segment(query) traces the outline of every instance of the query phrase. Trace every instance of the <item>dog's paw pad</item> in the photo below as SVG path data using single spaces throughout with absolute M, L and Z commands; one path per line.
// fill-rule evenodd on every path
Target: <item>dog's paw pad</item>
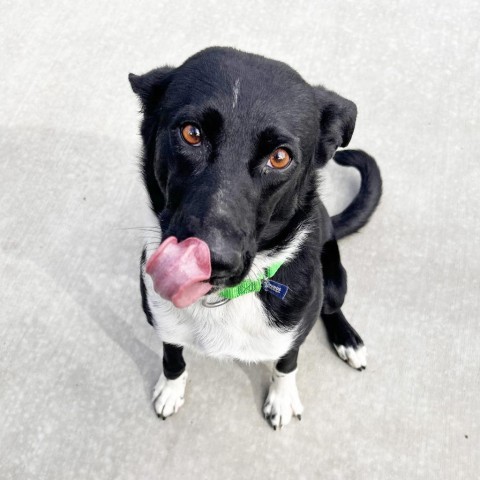
M 362 344 L 355 346 L 347 346 L 334 344 L 334 348 L 335 348 L 340 358 L 349 364 L 353 368 L 358 370 L 362 370 L 366 368 L 367 364 L 367 360 L 366 347 Z
M 268 395 L 264 404 L 263 411 L 265 417 L 276 431 L 291 422 L 292 416 L 296 416 L 300 421 L 303 410 L 303 406 L 300 400 L 295 380 L 296 372 L 285 374 L 275 371 L 273 375 L 272 382 L 270 386 Z
M 178 411 L 184 403 L 184 399 L 186 384 L 186 382 L 188 375 L 186 370 L 181 376 L 174 380 L 167 379 L 162 372 L 153 392 L 153 402 L 155 411 L 158 417 L 164 419 L 178 412 Z

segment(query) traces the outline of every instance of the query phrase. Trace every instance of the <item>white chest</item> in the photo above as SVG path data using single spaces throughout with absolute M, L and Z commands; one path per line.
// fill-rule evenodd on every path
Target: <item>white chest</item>
M 247 294 L 216 308 L 205 308 L 200 301 L 191 306 L 184 309 L 178 309 L 155 293 L 150 276 L 144 274 L 144 280 L 147 292 L 149 306 L 153 316 L 157 331 L 162 341 L 187 347 L 205 355 L 218 358 L 233 358 L 248 362 L 255 362 L 280 359 L 289 350 L 296 336 L 296 331 L 283 332 L 271 324 L 265 311 L 262 303 L 255 294 Z
M 255 294 L 247 294 L 216 308 L 205 308 L 200 301 L 193 305 L 184 309 L 178 309 L 170 302 L 163 299 L 154 291 L 152 280 L 143 269 L 142 273 L 146 289 L 148 302 L 160 340 L 169 343 L 184 346 L 211 357 L 238 359 L 247 362 L 258 362 L 278 359 L 289 351 L 297 335 L 296 329 L 287 332 L 281 331 L 272 325 L 262 303 Z M 260 255 L 255 258 L 253 272 L 262 271 L 270 265 L 279 261 L 288 262 L 296 253 L 308 233 L 308 229 L 300 229 L 294 240 L 282 251 L 275 256 Z M 158 220 L 149 209 L 147 222 L 150 226 L 146 240 L 146 261 L 151 256 L 161 242 L 161 234 L 158 228 Z

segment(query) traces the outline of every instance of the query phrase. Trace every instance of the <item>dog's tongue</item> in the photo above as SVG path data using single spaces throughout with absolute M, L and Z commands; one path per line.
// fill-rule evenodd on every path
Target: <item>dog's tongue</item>
M 210 290 L 212 286 L 205 281 L 210 278 L 211 272 L 210 250 L 205 242 L 197 238 L 192 237 L 180 242 L 174 237 L 168 237 L 159 247 L 150 258 L 146 266 L 146 271 L 152 278 L 155 291 L 162 297 L 171 301 L 177 308 L 183 308 L 192 304 Z

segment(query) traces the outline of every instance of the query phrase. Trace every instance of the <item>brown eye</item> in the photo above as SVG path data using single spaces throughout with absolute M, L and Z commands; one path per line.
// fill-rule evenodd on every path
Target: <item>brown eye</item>
M 267 165 L 272 168 L 277 169 L 283 169 L 287 167 L 291 162 L 291 158 L 288 152 L 284 148 L 279 148 L 272 153 L 269 158 Z
M 183 126 L 181 130 L 181 133 L 184 140 L 189 144 L 193 146 L 197 146 L 201 144 L 201 134 L 199 128 L 191 124 L 186 124 L 188 125 Z

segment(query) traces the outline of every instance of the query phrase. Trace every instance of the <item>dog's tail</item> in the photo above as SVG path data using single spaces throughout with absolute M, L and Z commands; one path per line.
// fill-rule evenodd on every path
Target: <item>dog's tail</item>
M 359 192 L 345 210 L 331 218 L 337 240 L 357 231 L 366 224 L 376 208 L 380 200 L 382 192 L 382 181 L 380 171 L 374 158 L 360 150 L 341 150 L 335 154 L 334 159 L 339 165 L 355 167 L 360 172 L 361 178 L 361 184 Z

